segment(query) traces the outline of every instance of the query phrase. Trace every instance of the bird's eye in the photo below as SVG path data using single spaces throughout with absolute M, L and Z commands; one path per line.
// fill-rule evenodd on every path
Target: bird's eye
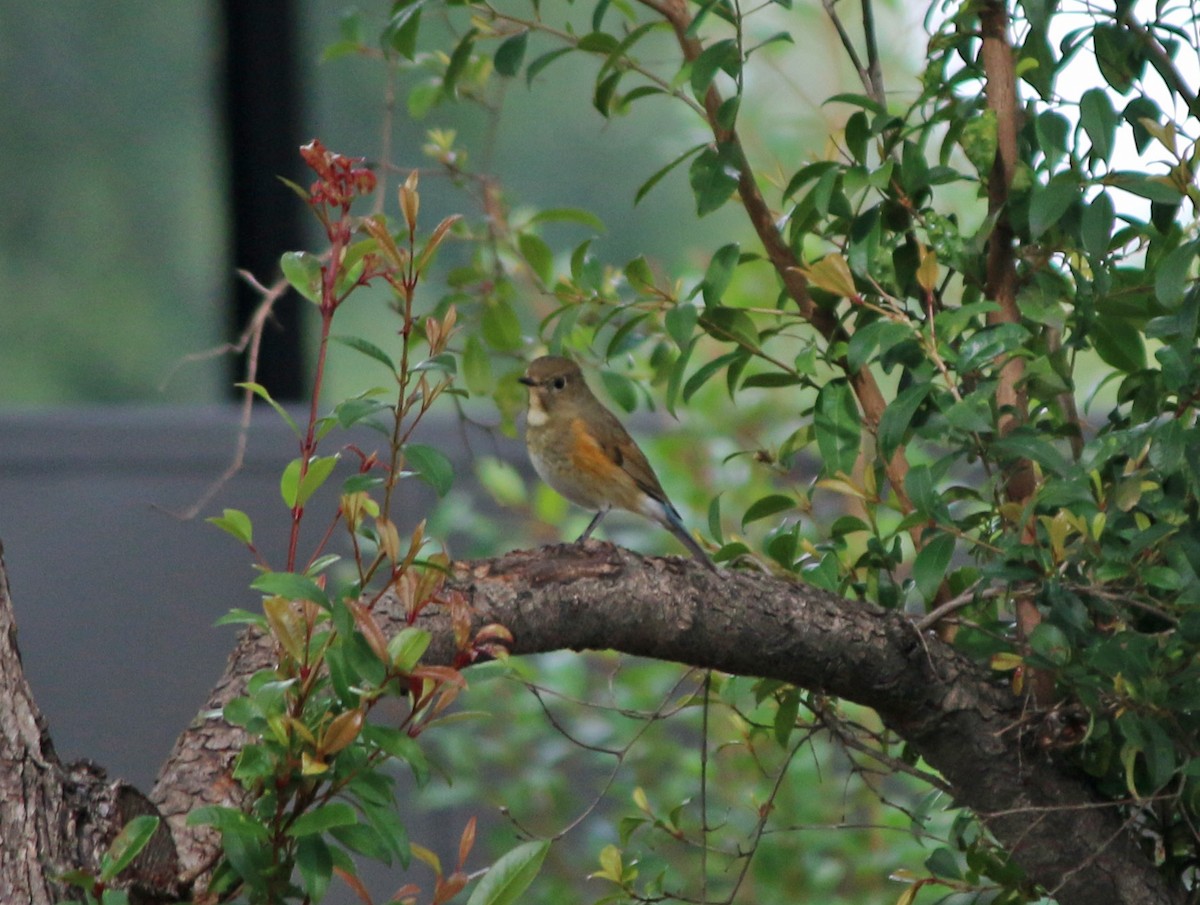
M 561 390 L 565 388 L 566 382 L 566 378 L 561 376 L 554 378 L 553 387 L 557 390 Z

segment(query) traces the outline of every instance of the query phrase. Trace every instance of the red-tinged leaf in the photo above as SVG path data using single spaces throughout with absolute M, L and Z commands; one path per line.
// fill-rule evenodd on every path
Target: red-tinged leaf
M 455 214 L 443 219 L 433 231 L 423 250 L 415 268 L 417 273 L 423 273 L 429 261 L 442 242 L 447 232 L 461 219 L 461 215 Z
M 450 900 L 463 889 L 468 881 L 467 875 L 460 871 L 456 871 L 444 879 L 438 878 L 433 901 L 435 905 L 439 905 Z
M 373 652 L 382 662 L 386 663 L 390 662 L 387 648 L 387 640 L 382 630 L 367 607 L 358 601 L 348 601 L 347 605 L 353 614 L 357 626 Z
M 335 874 L 351 889 L 360 901 L 367 905 L 375 905 L 368 891 L 358 877 L 335 865 L 333 869 Z
M 460 839 L 458 865 L 460 871 L 463 868 L 466 860 L 474 844 L 476 836 L 476 819 L 473 815 L 468 821 L 464 829 Z
M 514 641 L 514 637 L 508 628 L 500 624 L 496 623 L 492 623 L 481 628 L 475 635 L 475 643 L 478 644 L 487 642 L 498 641 L 510 644 Z
M 410 846 L 413 857 L 429 866 L 439 878 L 442 874 L 441 863 L 437 855 L 431 850 L 423 846 L 416 843 L 411 843 Z
M 365 720 L 365 713 L 357 708 L 338 715 L 329 725 L 323 734 L 318 747 L 319 752 L 325 755 L 335 754 L 352 744 L 359 735 Z
M 391 896 L 389 901 L 397 901 L 407 897 L 414 897 L 420 894 L 421 888 L 415 884 L 408 883 L 395 891 Z
M 467 685 L 465 677 L 460 671 L 451 667 L 434 665 L 417 667 L 411 674 L 414 679 L 427 680 L 449 684 L 465 689 Z

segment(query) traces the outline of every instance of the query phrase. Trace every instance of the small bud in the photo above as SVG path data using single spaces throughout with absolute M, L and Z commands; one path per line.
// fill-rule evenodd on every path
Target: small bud
M 419 176 L 418 171 L 413 170 L 399 190 L 399 202 L 410 234 L 415 233 L 419 208 L 419 195 L 417 189 Z

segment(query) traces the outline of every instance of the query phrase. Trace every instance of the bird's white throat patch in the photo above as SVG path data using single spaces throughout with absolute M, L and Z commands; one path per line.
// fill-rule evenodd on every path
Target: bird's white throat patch
M 529 406 L 527 416 L 527 425 L 534 427 L 540 427 L 546 424 L 548 419 L 548 415 L 537 393 L 530 393 Z

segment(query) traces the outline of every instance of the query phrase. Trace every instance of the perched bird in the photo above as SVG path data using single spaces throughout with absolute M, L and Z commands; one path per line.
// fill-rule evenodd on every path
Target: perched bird
M 717 571 L 711 560 L 683 526 L 680 515 L 668 498 L 646 457 L 614 415 L 590 391 L 577 364 L 565 357 L 545 356 L 534 360 L 519 381 L 530 389 L 525 439 L 533 466 L 543 480 L 569 501 L 597 513 L 576 543 L 584 542 L 611 508 L 616 507 L 643 515 L 669 529 L 708 570 Z

